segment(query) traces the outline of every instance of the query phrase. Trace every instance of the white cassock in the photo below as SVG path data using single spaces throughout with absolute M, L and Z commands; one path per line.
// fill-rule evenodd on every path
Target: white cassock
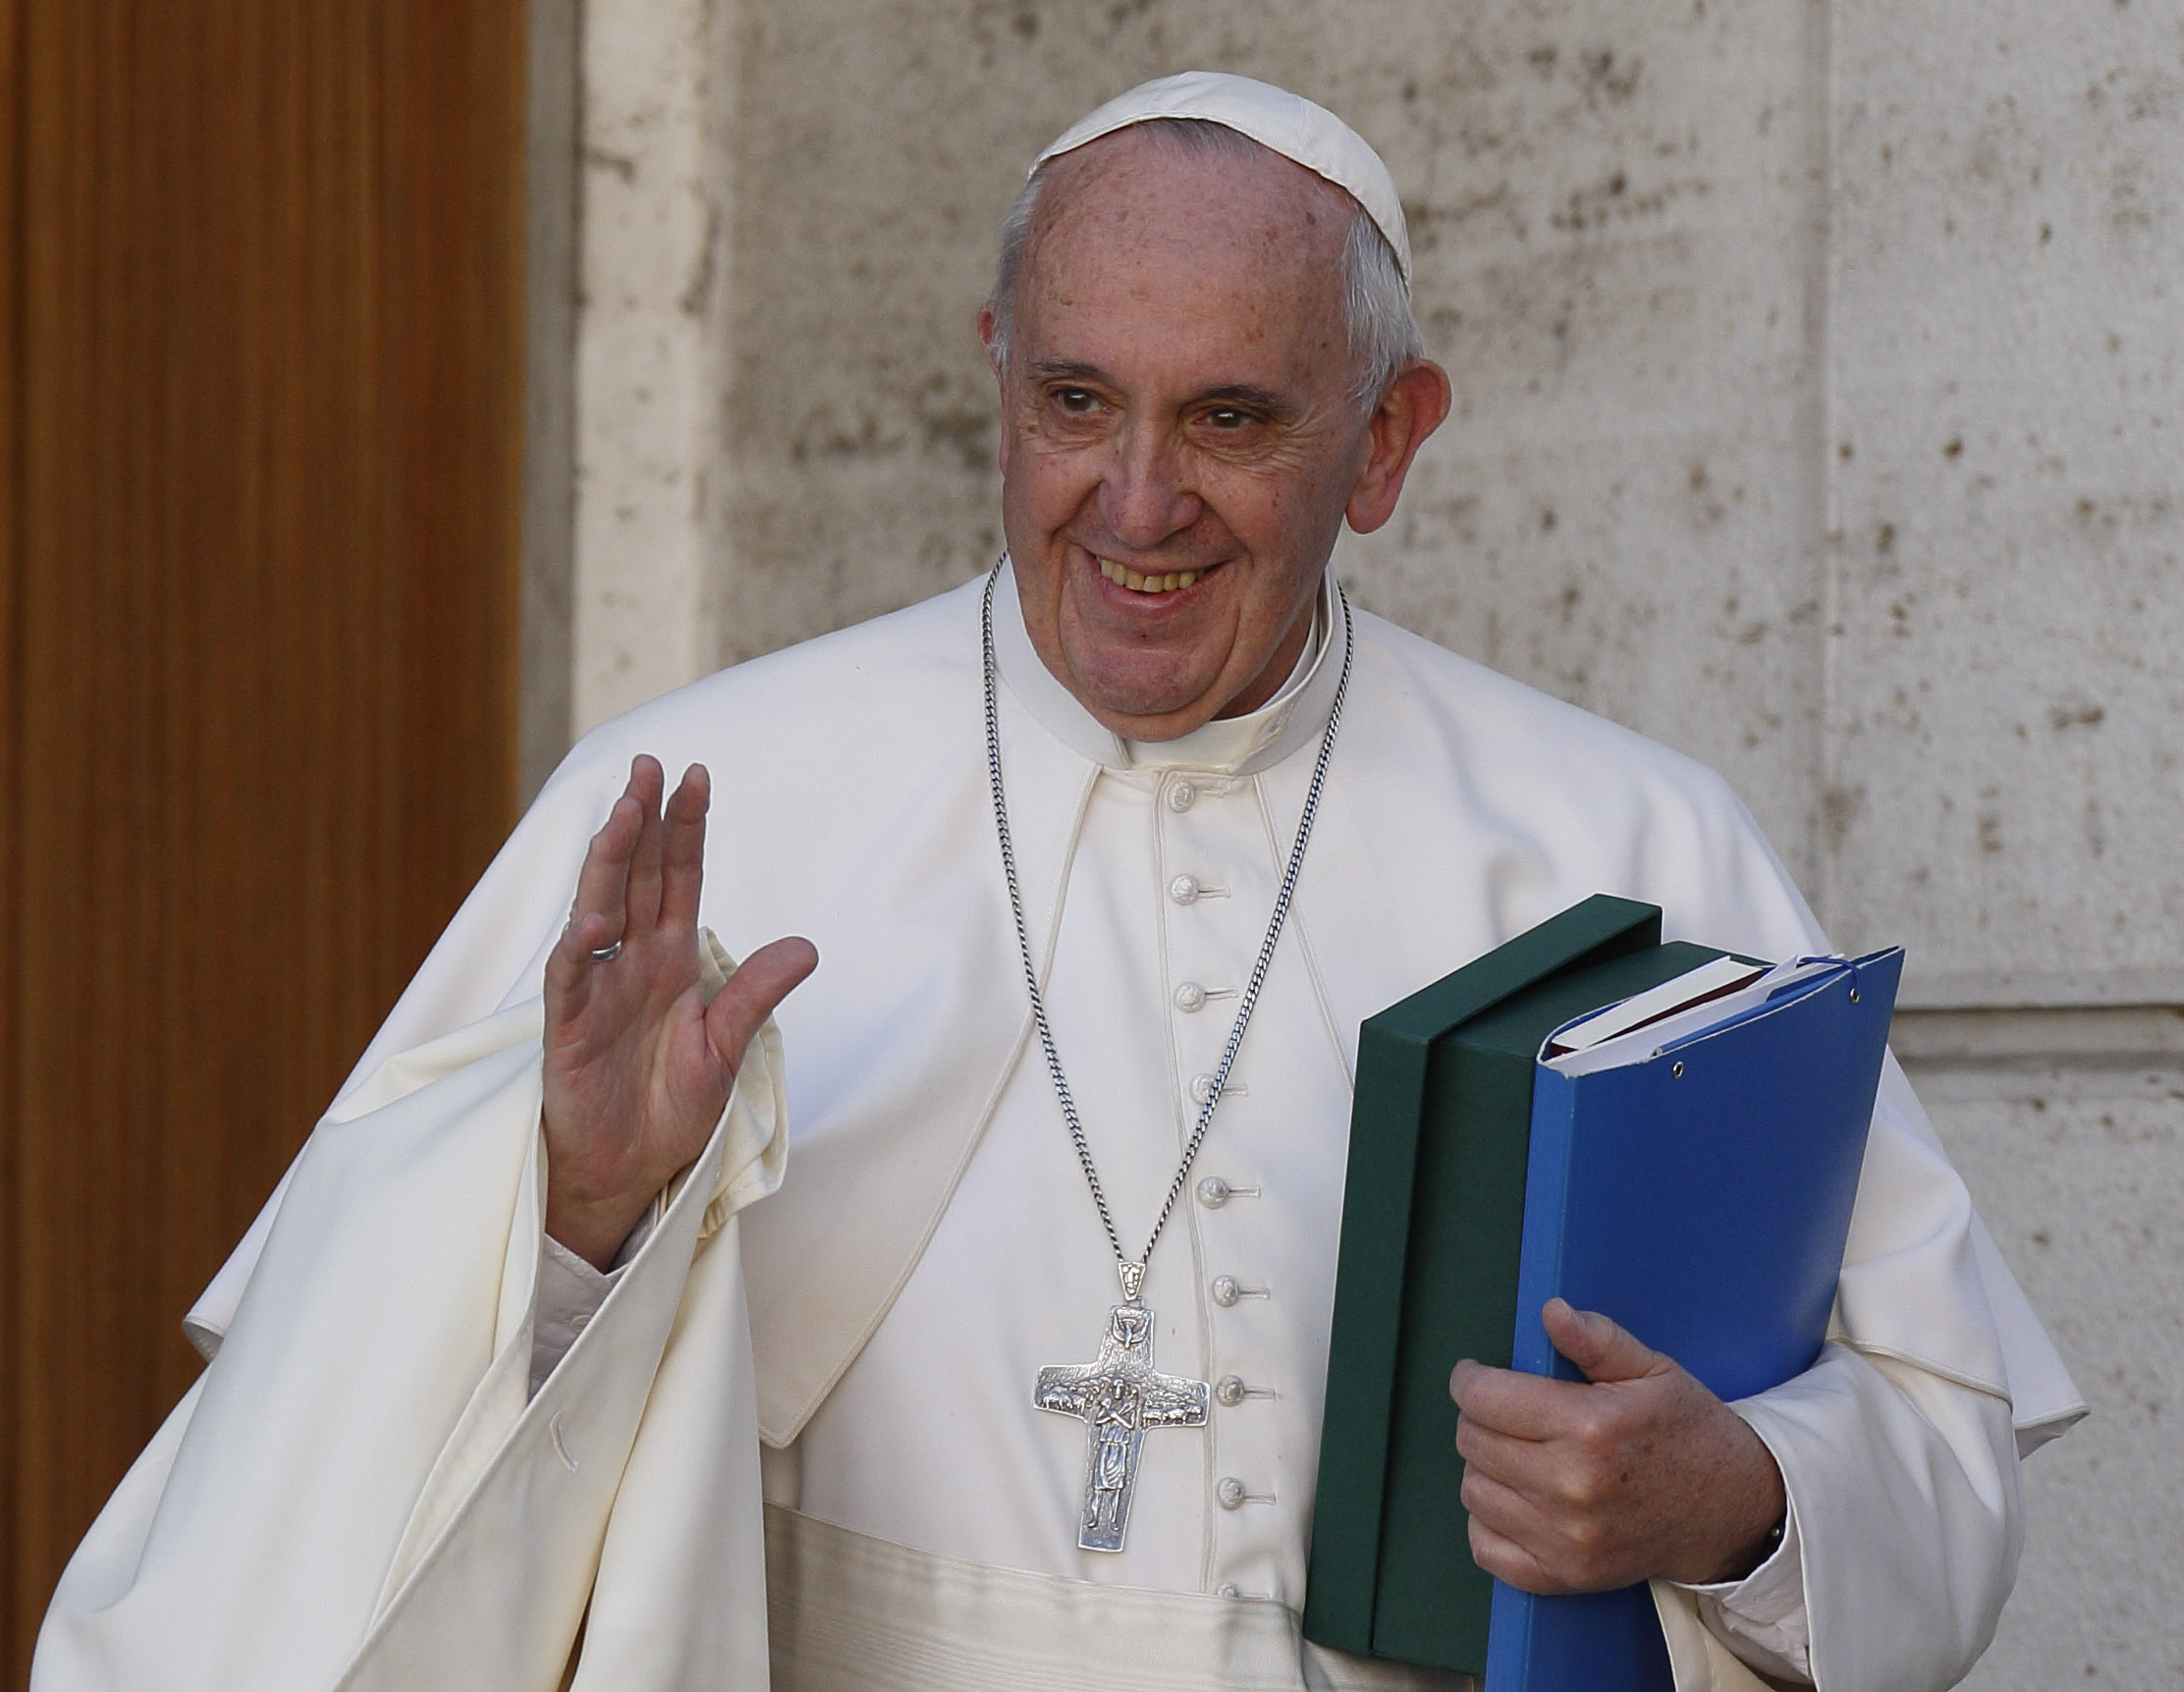
M 304 1688 L 747 1688 L 777 1687 L 1393 1687 L 1447 1682 L 1298 1644 L 1357 1028 L 1364 1017 L 1594 892 L 1661 904 L 1667 934 L 1768 957 L 1826 948 L 1809 912 L 1734 795 L 1693 763 L 1358 613 L 1350 693 L 1293 911 L 1186 1196 L 1148 1266 L 1158 1367 L 1216 1384 L 1210 1426 L 1148 1432 L 1124 1551 L 1079 1552 L 1085 1428 L 1031 1404 L 1040 1367 L 1091 1359 L 1118 1292 L 1114 1266 L 1032 1035 L 992 822 L 981 722 L 977 586 L 708 679 L 596 731 L 572 754 L 444 936 L 268 1208 L 191 1318 L 213 1362 L 139 1460 L 67 1570 L 38 1648 L 34 1691 Z M 1738 1406 L 1779 1460 L 1793 1509 L 1785 1548 L 1738 1587 L 1657 1590 L 1682 1688 L 1753 1684 L 1738 1660 L 1834 1691 L 1951 1685 L 1991 1635 L 2020 1546 L 2017 1457 L 2083 1408 L 1892 1062 L 1878 1107 L 1828 1350 L 1808 1376 Z M 1006 573 L 996 607 L 1004 762 L 1029 928 L 1059 1044 L 1126 1246 L 1149 1230 L 1261 941 L 1340 669 L 1344 612 L 1329 597 L 1317 651 L 1268 708 L 1158 747 L 1120 742 L 1085 714 L 1031 651 Z M 737 955 L 783 932 L 814 939 L 822 967 L 780 1010 L 781 1038 L 756 1041 L 721 1127 L 610 1283 L 542 1249 L 537 987 L 584 849 L 639 750 L 714 771 L 703 919 Z

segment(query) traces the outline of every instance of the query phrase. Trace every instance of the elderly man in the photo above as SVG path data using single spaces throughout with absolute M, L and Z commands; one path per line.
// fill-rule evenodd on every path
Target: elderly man
M 1320 107 L 1243 79 L 1189 74 L 1133 90 L 1050 147 L 1010 218 L 981 330 L 1001 387 L 1006 564 L 955 594 L 695 684 L 587 737 L 466 904 L 191 1324 L 213 1362 L 128 1478 L 67 1573 L 39 1648 L 36 1688 L 191 1687 L 1412 1687 L 1455 1677 L 1328 1652 L 1298 1640 L 1355 1045 L 1360 1018 L 1584 896 L 1606 890 L 1662 904 L 1671 932 L 1765 955 L 1821 948 L 1811 917 L 1732 795 L 1691 763 L 1354 612 L 1327 570 L 1339 530 L 1383 525 L 1450 395 L 1411 325 L 1400 203 L 1378 156 Z M 1682 1686 L 1812 1681 L 1832 1689 L 1950 1685 L 1990 1638 L 2019 1547 L 2018 1450 L 2072 1417 L 2071 1389 L 1894 1069 L 1884 1083 L 1829 1346 L 1806 1377 L 1731 1407 L 1606 1320 L 1555 1308 L 1552 1332 L 1589 1386 L 1457 1367 L 1473 1552 L 1497 1575 L 1542 1592 L 1654 1581 Z

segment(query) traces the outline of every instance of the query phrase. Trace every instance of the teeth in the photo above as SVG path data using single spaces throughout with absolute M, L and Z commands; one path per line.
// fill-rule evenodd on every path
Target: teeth
M 1107 558 L 1099 558 L 1098 562 L 1104 577 L 1136 592 L 1155 594 L 1174 591 L 1192 585 L 1200 577 L 1201 572 L 1183 572 L 1150 575 L 1142 574 Z

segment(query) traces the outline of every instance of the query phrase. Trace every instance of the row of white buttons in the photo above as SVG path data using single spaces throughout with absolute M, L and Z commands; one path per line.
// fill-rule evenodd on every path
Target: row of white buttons
M 1251 1387 L 1233 1373 L 1222 1377 L 1213 1387 L 1213 1397 L 1225 1407 L 1236 1407 L 1251 1398 L 1270 1398 L 1276 1395 L 1272 1390 Z M 1215 1490 L 1216 1501 L 1224 1510 L 1234 1511 L 1252 1501 L 1272 1503 L 1277 1501 L 1274 1496 L 1252 1494 L 1243 1479 L 1227 1475 L 1217 1482 Z M 1243 1287 L 1233 1277 L 1225 1275 L 1215 1279 L 1211 1285 L 1211 1294 L 1217 1304 L 1231 1308 L 1240 1298 L 1271 1296 L 1269 1289 Z M 1224 1587 L 1222 1596 L 1235 1596 L 1234 1587 Z M 1223 1186 L 1226 1203 L 1226 1182 Z
M 1252 1495 L 1243 1479 L 1226 1475 L 1215 1484 L 1216 1501 L 1224 1510 L 1234 1511 L 1251 1501 L 1274 1502 L 1272 1495 Z M 1232 1276 L 1222 1275 L 1211 1282 L 1210 1294 L 1216 1304 L 1228 1309 L 1246 1297 L 1271 1297 L 1270 1289 L 1244 1286 Z M 1214 1175 L 1199 1182 L 1196 1195 L 1207 1209 L 1220 1209 L 1237 1194 L 1257 1195 L 1259 1188 L 1238 1188 Z M 1231 1373 L 1215 1384 L 1214 1396 L 1225 1406 L 1233 1407 L 1254 1396 L 1273 1396 L 1271 1390 L 1251 1388 Z M 1186 980 L 1176 988 L 1172 999 L 1177 1010 L 1192 1014 L 1202 1010 L 1212 996 L 1202 984 Z M 1173 878 L 1167 889 L 1170 900 L 1180 906 L 1194 903 L 1205 891 L 1195 877 L 1183 873 Z M 1196 801 L 1197 790 L 1189 782 L 1176 782 L 1168 789 L 1167 803 L 1174 812 L 1187 812 Z M 1214 1095 L 1215 1077 L 1209 1073 L 1193 1076 L 1190 1089 L 1193 1101 L 1202 1107 Z M 1240 1594 L 1233 1584 L 1224 1583 L 1217 1595 L 1232 1599 Z M 1242 1091 L 1232 1082 L 1225 1091 Z

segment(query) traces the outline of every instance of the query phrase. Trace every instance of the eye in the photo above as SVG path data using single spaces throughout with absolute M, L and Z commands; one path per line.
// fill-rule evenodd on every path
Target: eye
M 1065 387 L 1054 391 L 1054 400 L 1061 409 L 1069 414 L 1086 415 L 1098 407 L 1098 398 L 1088 390 L 1076 387 Z
M 1207 414 L 1207 421 L 1218 430 L 1231 431 L 1245 427 L 1253 420 L 1249 413 L 1235 408 L 1225 407 L 1216 409 Z

